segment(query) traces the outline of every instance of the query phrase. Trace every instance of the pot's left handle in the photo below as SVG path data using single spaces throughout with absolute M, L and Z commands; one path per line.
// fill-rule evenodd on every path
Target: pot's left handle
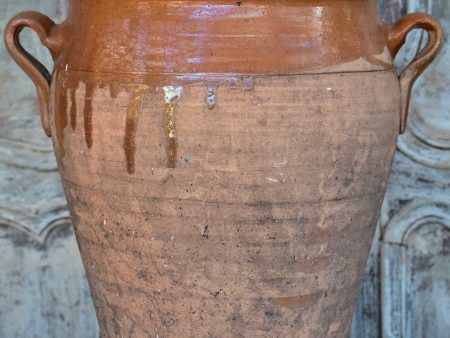
M 387 45 L 393 58 L 396 56 L 400 49 L 405 43 L 407 34 L 412 30 L 417 28 L 424 29 L 428 34 L 428 43 L 412 61 L 408 65 L 401 73 L 399 78 L 400 82 L 401 98 L 401 112 L 400 133 L 404 133 L 406 128 L 410 100 L 412 88 L 414 83 L 417 78 L 434 59 L 442 44 L 443 38 L 442 31 L 436 20 L 430 15 L 423 13 L 413 13 L 404 16 L 392 26 L 387 28 L 386 35 L 387 41 Z
M 55 36 L 54 31 L 57 26 L 49 17 L 37 12 L 29 11 L 17 14 L 9 21 L 5 28 L 4 37 L 6 47 L 14 60 L 31 79 L 34 83 L 37 89 L 39 103 L 39 107 L 42 125 L 47 135 L 51 135 L 49 119 L 49 95 L 51 79 L 50 73 L 41 62 L 40 62 L 23 48 L 19 40 L 20 32 L 26 27 L 30 28 L 36 32 L 42 44 L 48 48 L 54 61 L 59 54 L 61 42 Z

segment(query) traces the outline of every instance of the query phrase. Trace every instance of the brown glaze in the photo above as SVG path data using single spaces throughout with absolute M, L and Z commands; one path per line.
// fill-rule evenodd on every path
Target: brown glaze
M 64 155 L 64 132 L 68 124 L 67 107 L 68 107 L 67 94 L 67 89 L 65 85 L 63 77 L 61 75 L 61 85 L 56 88 L 57 105 L 56 105 L 55 109 L 61 113 L 55 115 L 54 120 L 55 118 L 55 123 L 58 127 L 56 130 L 56 137 L 58 146 L 62 156 Z
M 111 98 L 116 99 L 118 96 L 120 92 L 121 87 L 119 82 L 113 82 L 109 84 L 110 90 L 110 94 Z
M 77 58 L 72 58 L 70 52 L 62 56 L 60 62 L 68 65 L 69 69 L 85 71 L 158 74 L 165 73 L 269 73 L 274 74 L 295 73 L 308 69 L 320 68 L 329 65 L 337 65 L 361 59 L 366 61 L 372 69 L 385 69 L 391 67 L 390 56 L 384 53 L 385 41 L 382 25 L 378 21 L 378 2 L 371 0 L 316 1 L 292 0 L 271 1 L 267 0 L 225 1 L 186 0 L 180 1 L 144 0 L 80 0 L 71 2 L 68 19 L 62 24 L 68 36 L 75 37 L 67 40 L 67 50 L 77 52 Z M 89 42 L 91 48 L 86 48 L 85 39 Z
M 92 132 L 93 134 L 92 113 L 92 103 L 94 91 L 95 86 L 91 83 L 86 83 L 85 91 L 84 104 L 84 108 L 83 112 L 84 122 L 85 140 L 88 148 L 91 148 L 93 143 Z
M 176 148 L 175 125 L 175 118 L 174 114 L 175 104 L 171 103 L 166 103 L 165 107 L 166 109 L 166 122 L 167 142 L 168 144 L 166 148 L 167 155 L 168 161 L 168 168 L 175 168 L 176 164 Z
M 135 142 L 137 124 L 138 120 L 138 115 L 139 105 L 143 95 L 147 87 L 142 85 L 139 85 L 132 88 L 132 92 L 126 120 L 125 134 L 124 147 L 126 159 L 128 173 L 133 174 L 135 171 L 135 163 L 136 141 Z
M 76 90 L 75 88 L 71 88 L 70 91 L 70 98 L 71 102 L 70 111 L 70 121 L 72 130 L 75 131 L 77 123 L 77 109 L 76 98 L 75 96 Z
M 376 0 L 312 0 L 250 1 L 71 0 L 68 19 L 57 25 L 41 14 L 30 12 L 19 14 L 8 25 L 4 37 L 11 54 L 37 85 L 44 130 L 53 137 L 59 168 L 95 304 L 102 337 L 338 337 L 347 336 L 361 278 L 387 182 L 399 130 L 404 130 L 410 88 L 415 78 L 433 58 L 441 42 L 441 33 L 433 18 L 420 14 L 409 16 L 387 30 L 378 20 Z M 400 76 L 401 94 L 392 62 L 408 31 L 415 27 L 425 28 L 430 34 L 429 44 Z M 55 61 L 53 76 L 20 46 L 18 36 L 22 27 L 32 27 L 52 53 Z M 404 112 L 399 120 L 400 101 Z
M 407 34 L 414 29 L 420 28 L 427 31 L 429 39 L 427 45 L 401 73 L 399 78 L 401 89 L 401 120 L 400 133 L 405 133 L 409 108 L 409 104 L 413 85 L 415 81 L 425 69 L 433 60 L 437 54 L 442 44 L 443 40 L 442 31 L 439 25 L 434 18 L 427 14 L 421 13 L 415 13 L 406 15 L 395 24 L 387 29 L 387 44 L 394 59 L 400 49 L 405 43 Z
M 167 154 L 168 166 L 170 168 L 175 168 L 176 164 L 176 143 L 175 120 L 175 109 L 177 102 L 181 98 L 182 92 L 182 87 L 165 86 L 163 89 L 165 97 L 165 120 L 167 140 L 167 145 L 166 150 Z

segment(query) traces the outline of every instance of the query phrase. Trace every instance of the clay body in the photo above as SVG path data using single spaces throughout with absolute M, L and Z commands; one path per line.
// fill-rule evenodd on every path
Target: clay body
M 391 28 L 378 23 L 377 1 L 147 1 L 137 0 L 92 1 L 72 0 L 67 21 L 57 25 L 39 13 L 26 12 L 12 19 L 5 32 L 6 43 L 13 56 L 37 85 L 44 128 L 53 140 L 58 163 L 78 241 L 92 292 L 103 337 L 343 337 L 347 334 L 361 278 L 387 182 L 398 134 L 405 127 L 411 84 L 437 52 L 442 39 L 440 29 L 432 18 L 423 14 L 410 15 Z M 391 63 L 410 29 L 415 27 L 426 29 L 431 35 L 427 47 L 398 78 Z M 17 34 L 26 26 L 35 29 L 54 57 L 56 65 L 52 75 L 20 47 Z

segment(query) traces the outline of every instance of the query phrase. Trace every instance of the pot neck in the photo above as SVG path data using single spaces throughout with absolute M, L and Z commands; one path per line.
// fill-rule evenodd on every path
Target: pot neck
M 376 0 L 288 0 L 275 1 L 251 0 L 241 1 L 161 0 L 71 0 L 69 16 L 66 21 L 68 41 L 65 63 L 82 70 L 106 72 L 116 69 L 126 72 L 153 74 L 170 73 L 207 73 L 298 74 L 306 71 L 369 70 L 391 69 L 393 64 L 386 54 L 384 30 L 378 19 L 378 8 Z

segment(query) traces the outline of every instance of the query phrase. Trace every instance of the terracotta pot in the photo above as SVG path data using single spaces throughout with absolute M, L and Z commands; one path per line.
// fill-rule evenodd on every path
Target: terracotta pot
M 360 282 L 386 186 L 398 134 L 405 128 L 411 85 L 435 55 L 443 39 L 438 24 L 427 14 L 408 14 L 391 28 L 380 24 L 375 0 L 353 1 L 212 1 L 72 0 L 67 20 L 57 25 L 41 13 L 27 12 L 16 15 L 7 25 L 4 38 L 11 55 L 37 85 L 43 128 L 51 135 L 76 234 L 88 276 L 103 337 L 344 337 L 348 332 Z M 391 62 L 412 28 L 424 28 L 430 36 L 427 46 L 397 78 Z M 34 29 L 55 59 L 55 68 L 52 75 L 20 46 L 19 33 L 25 26 Z

